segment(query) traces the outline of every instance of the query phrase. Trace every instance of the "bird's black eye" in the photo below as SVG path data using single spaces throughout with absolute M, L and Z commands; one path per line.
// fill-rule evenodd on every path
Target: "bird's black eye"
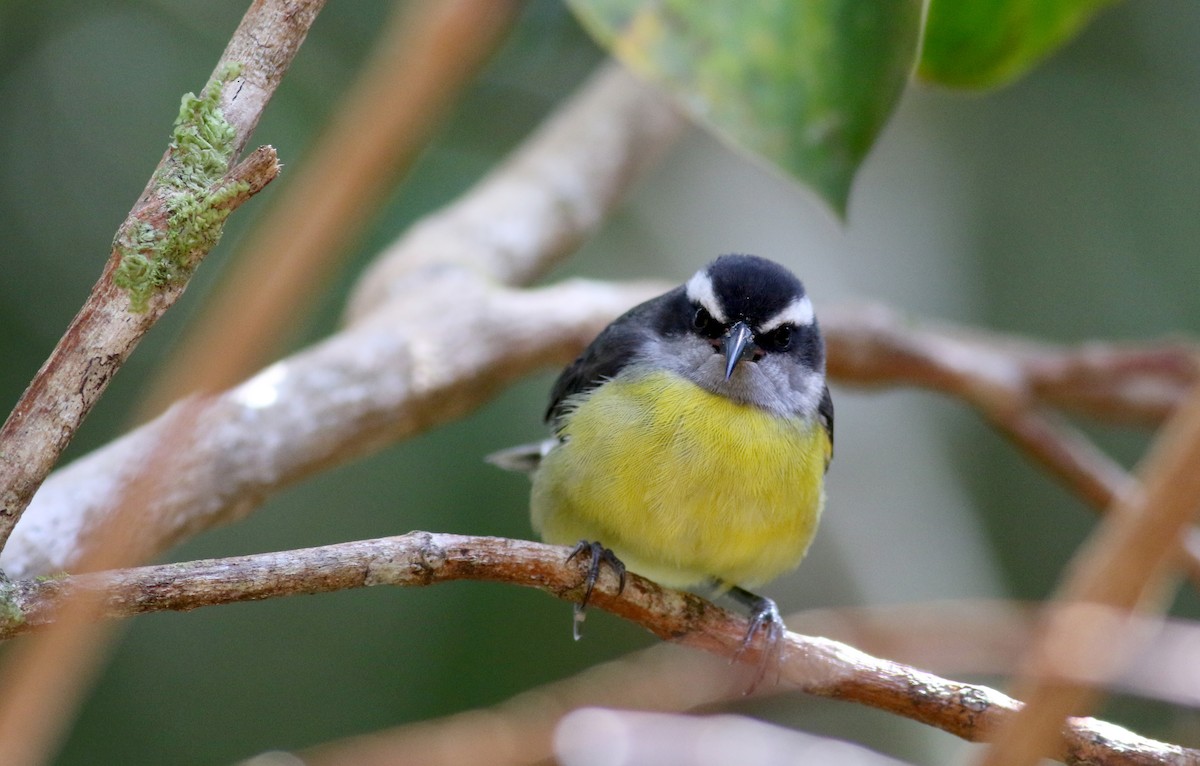
M 793 341 L 794 328 L 788 324 L 784 324 L 765 334 L 761 338 L 760 343 L 764 348 L 770 351 L 781 352 L 789 349 Z
M 700 334 L 710 338 L 717 337 L 723 332 L 723 328 L 720 323 L 716 321 L 709 311 L 702 307 L 697 307 L 693 315 L 692 322 L 693 328 Z

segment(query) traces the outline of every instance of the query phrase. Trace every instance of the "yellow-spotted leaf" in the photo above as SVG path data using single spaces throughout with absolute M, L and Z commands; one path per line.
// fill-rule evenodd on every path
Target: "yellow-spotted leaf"
M 893 109 L 915 65 L 921 13 L 921 0 L 568 0 L 585 27 L 632 71 L 674 93 L 685 108 L 730 142 L 764 158 L 814 188 L 840 213 L 844 212 L 853 176 Z
M 919 70 L 919 77 L 933 83 L 966 88 L 982 88 L 1002 85 L 1018 78 L 1067 41 L 1100 9 L 1110 4 L 1113 0 L 930 0 Z

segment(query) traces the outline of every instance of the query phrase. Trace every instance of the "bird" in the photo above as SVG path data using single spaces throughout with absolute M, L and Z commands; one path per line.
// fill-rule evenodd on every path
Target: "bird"
M 601 564 L 611 564 L 624 587 L 625 568 L 669 587 L 703 589 L 714 595 L 728 595 L 748 609 L 750 622 L 741 650 L 763 629 L 770 648 L 782 637 L 783 623 L 774 601 L 749 591 L 799 566 L 814 537 L 825 502 L 824 480 L 833 454 L 834 409 L 825 374 L 825 348 L 812 303 L 801 281 L 785 267 L 763 257 L 729 253 L 716 258 L 676 288 L 636 306 L 609 324 L 555 380 L 545 416 L 554 436 L 537 444 L 514 447 L 488 457 L 495 465 L 531 474 L 531 525 L 546 543 L 575 546 L 568 558 L 591 555 L 586 591 L 576 609 L 575 638 Z

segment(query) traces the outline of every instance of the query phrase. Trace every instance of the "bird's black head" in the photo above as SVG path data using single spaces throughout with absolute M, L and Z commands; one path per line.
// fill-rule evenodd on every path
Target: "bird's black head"
M 748 255 L 723 255 L 698 272 L 683 285 L 631 309 L 608 326 L 560 376 L 553 391 L 547 418 L 560 419 L 579 395 L 622 375 L 674 373 L 709 392 L 786 417 L 831 420 L 831 406 L 825 383 L 824 347 L 812 307 L 801 282 L 784 267 L 765 259 Z
M 731 376 L 736 366 L 744 361 L 758 362 L 768 355 L 787 355 L 812 370 L 823 370 L 823 349 L 812 305 L 800 280 L 785 268 L 769 260 L 751 255 L 724 255 L 693 276 L 684 287 L 688 316 L 687 331 L 707 340 L 714 350 L 726 356 L 726 377 Z

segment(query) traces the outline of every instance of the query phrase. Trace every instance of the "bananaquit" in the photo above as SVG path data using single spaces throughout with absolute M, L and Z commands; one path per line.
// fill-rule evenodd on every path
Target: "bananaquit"
M 488 458 L 499 466 L 532 472 L 531 516 L 534 528 L 549 544 L 579 544 L 572 556 L 589 550 L 593 561 L 586 594 L 590 594 L 601 560 L 608 560 L 623 577 L 624 567 L 671 587 L 704 586 L 730 595 L 749 608 L 752 620 L 745 644 L 762 628 L 772 647 L 784 628 L 775 604 L 740 587 L 760 585 L 797 566 L 812 542 L 824 503 L 823 481 L 833 449 L 833 404 L 826 384 L 824 346 L 812 305 L 801 282 L 782 265 L 751 255 L 724 255 L 693 276 L 685 284 L 632 309 L 609 325 L 556 380 L 546 418 L 556 435 L 542 444 L 514 448 Z M 577 606 L 576 636 L 583 611 Z

